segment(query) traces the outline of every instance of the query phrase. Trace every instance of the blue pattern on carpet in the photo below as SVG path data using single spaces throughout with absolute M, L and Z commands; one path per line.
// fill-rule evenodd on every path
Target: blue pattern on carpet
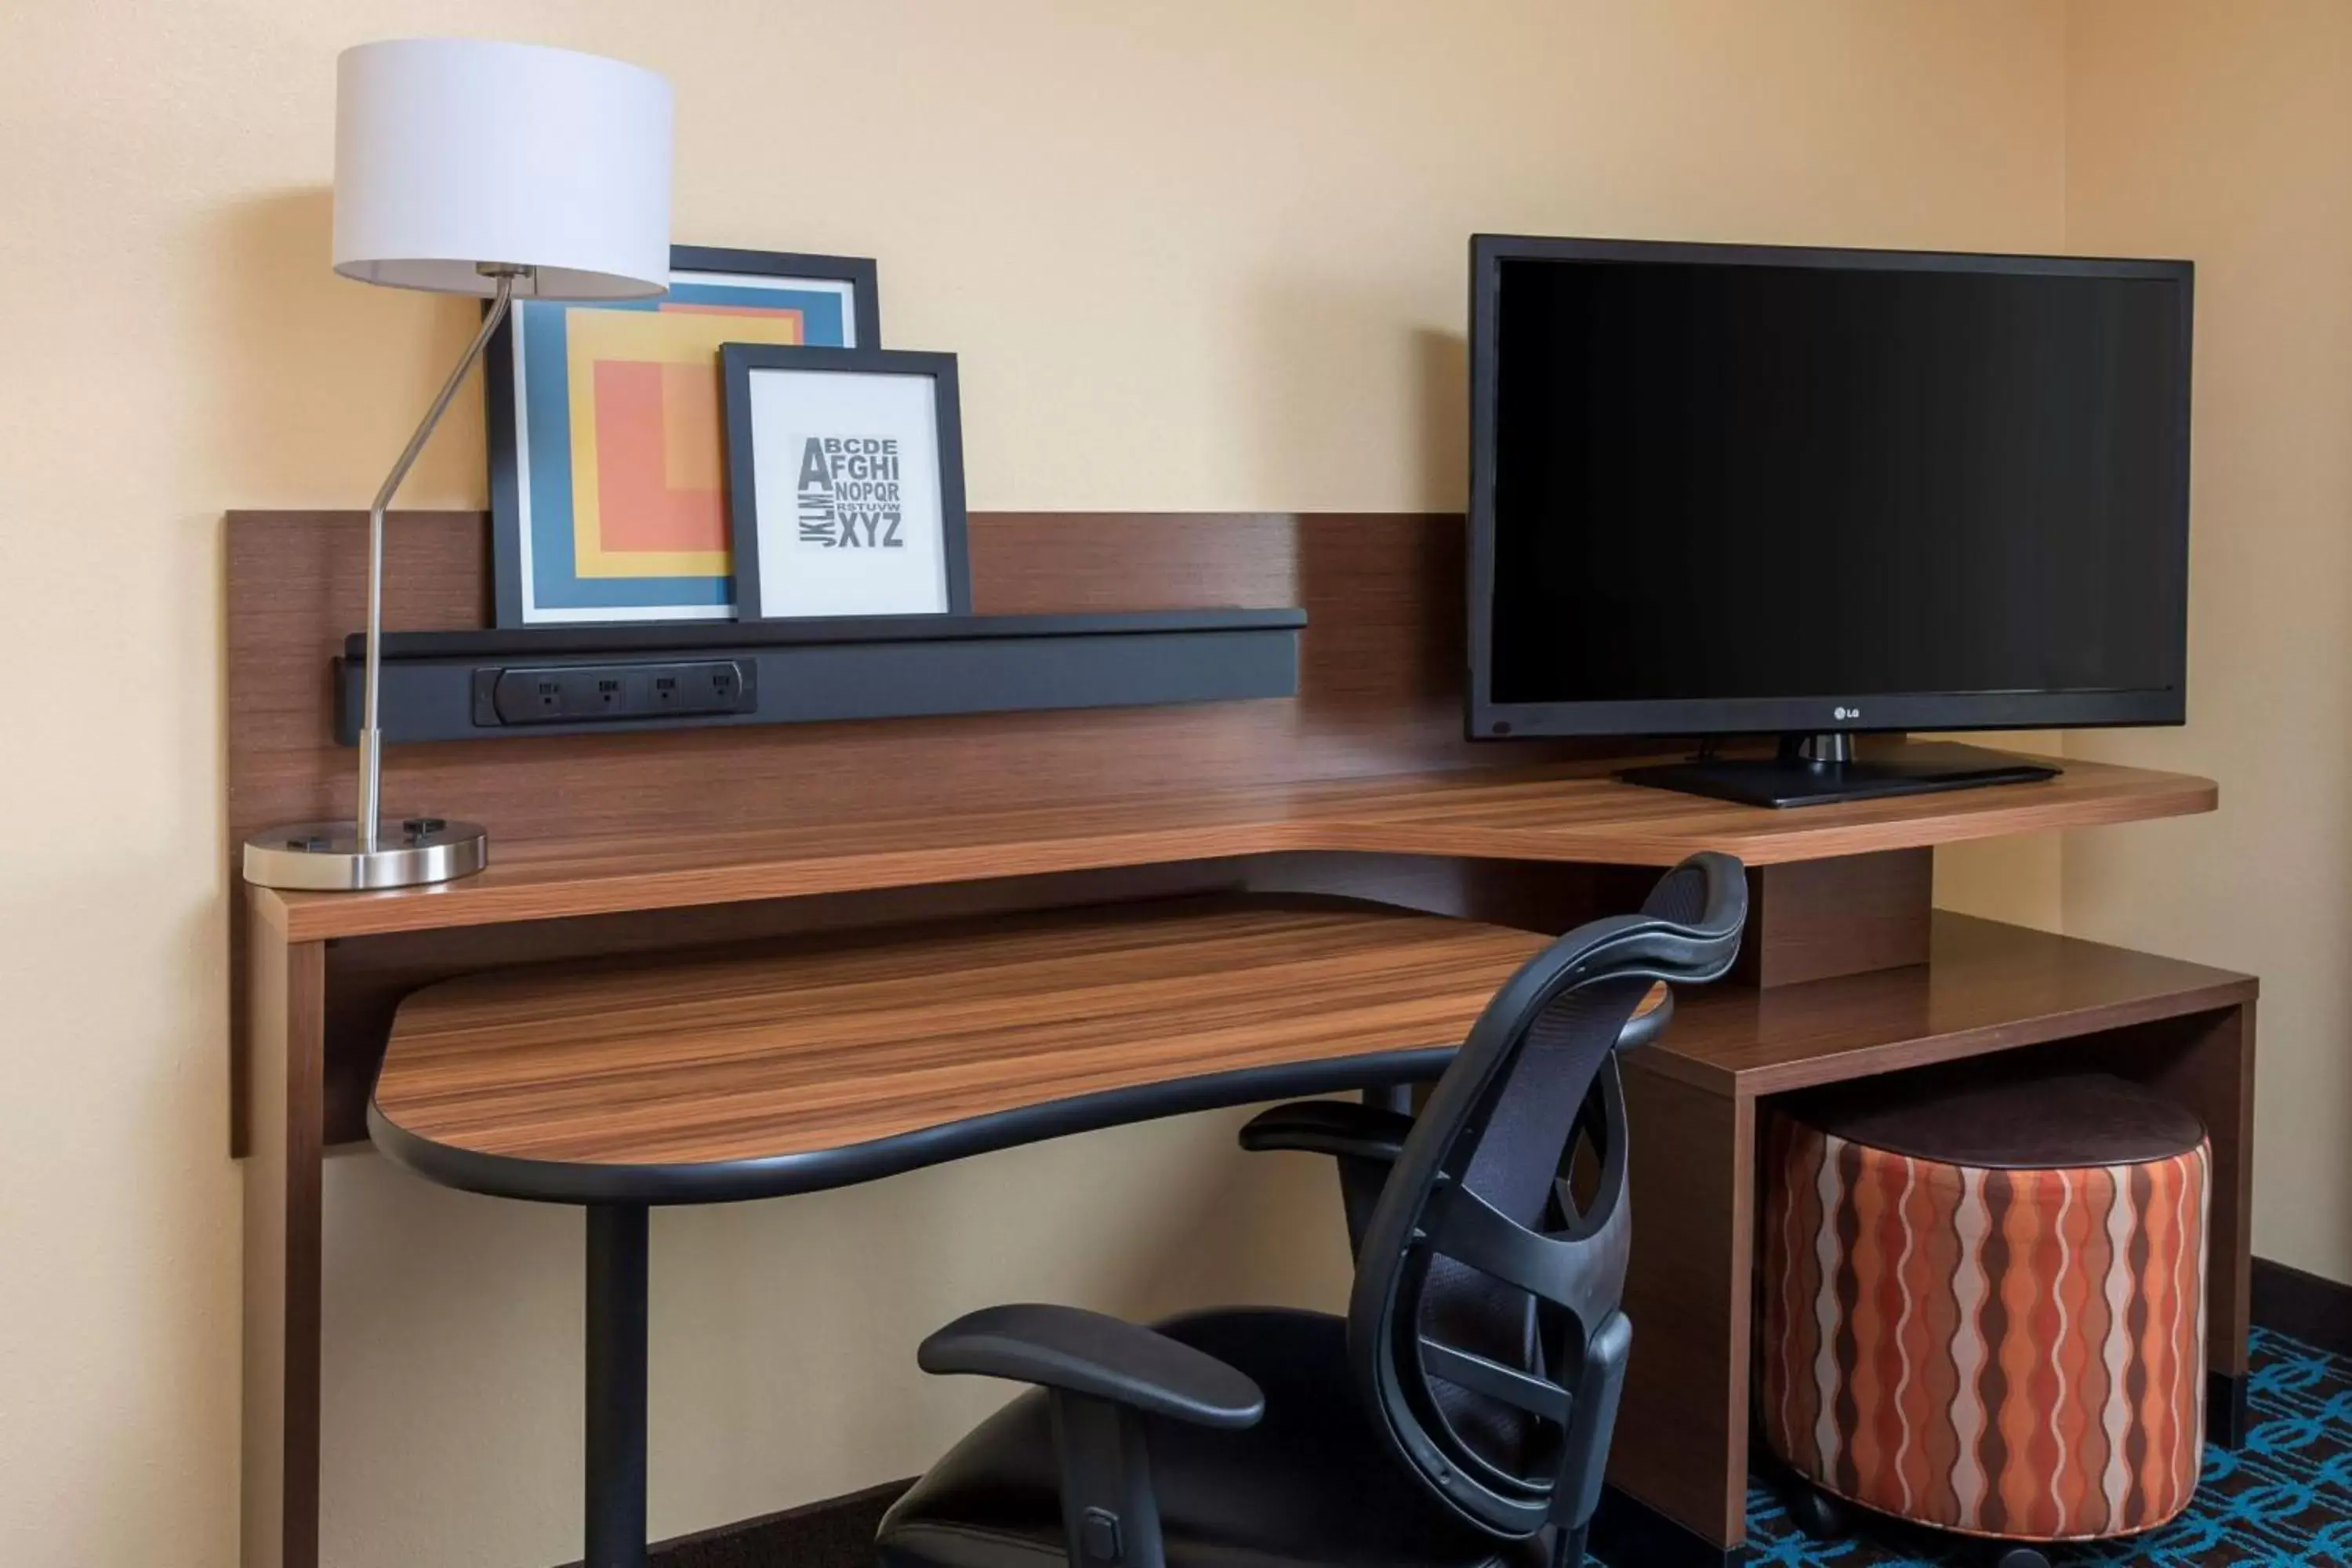
M 2208 1447 L 2197 1495 L 2184 1514 L 2158 1531 L 2124 1541 L 2044 1548 L 2054 1568 L 2340 1568 L 2352 1563 L 2352 1360 L 2258 1329 L 2252 1335 L 2248 1439 L 2236 1450 Z M 1978 1568 L 1999 1555 L 1997 1547 L 1874 1517 L 1860 1520 L 1852 1540 L 1811 1542 L 1796 1528 L 1771 1489 L 1759 1485 L 1751 1489 L 1748 1507 L 1750 1561 L 1764 1568 Z

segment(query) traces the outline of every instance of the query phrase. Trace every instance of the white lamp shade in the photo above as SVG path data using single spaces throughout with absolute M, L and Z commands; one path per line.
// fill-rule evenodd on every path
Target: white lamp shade
M 509 264 L 535 269 L 516 283 L 518 295 L 586 300 L 659 294 L 667 282 L 673 113 L 672 89 L 660 75 L 609 58 L 551 47 L 473 40 L 409 39 L 355 46 L 339 56 L 333 255 L 336 272 L 359 280 L 405 288 L 487 296 L 496 286 L 477 264 Z

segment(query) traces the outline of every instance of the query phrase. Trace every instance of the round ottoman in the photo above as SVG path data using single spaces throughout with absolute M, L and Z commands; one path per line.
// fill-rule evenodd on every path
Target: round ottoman
M 2120 1079 L 2079 1076 L 1956 1089 L 1948 1076 L 1897 1088 L 1862 1084 L 1769 1113 L 1765 1131 L 1758 1393 L 1761 1428 L 1771 1451 L 1807 1481 L 1838 1498 L 1925 1525 L 2019 1542 L 2101 1538 L 2144 1531 L 2168 1521 L 2190 1500 L 2201 1460 L 2205 1393 L 2203 1293 L 2210 1148 L 2193 1114 Z

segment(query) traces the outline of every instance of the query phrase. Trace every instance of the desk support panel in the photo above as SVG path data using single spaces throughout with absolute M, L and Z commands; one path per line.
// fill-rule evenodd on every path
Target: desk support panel
M 244 1170 L 246 1226 L 241 1514 L 246 1568 L 317 1568 L 320 1507 L 318 1457 L 320 1421 L 321 1182 L 325 947 L 321 942 L 285 943 L 264 932 L 247 951 L 251 999 L 247 1017 L 250 1148 Z
M 1717 1097 L 1654 1070 L 1648 1052 L 1628 1056 L 1623 1080 L 1630 1135 L 1630 1173 L 1636 1236 L 1623 1305 L 1637 1334 L 1608 1472 L 1611 1484 L 1700 1539 L 1736 1548 L 1743 1540 L 1748 1431 L 1747 1409 L 1755 1191 L 1755 1108 L 1752 1099 Z
M 1928 962 L 1933 908 L 1933 848 L 1916 847 L 1753 867 L 1748 869 L 1750 914 L 1734 980 L 1768 988 Z

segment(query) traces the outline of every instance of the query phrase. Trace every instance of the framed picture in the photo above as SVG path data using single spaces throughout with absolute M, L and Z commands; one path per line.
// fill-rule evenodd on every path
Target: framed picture
M 726 516 L 719 348 L 725 342 L 869 350 L 879 343 L 876 266 L 873 260 L 674 246 L 669 292 L 657 298 L 598 305 L 520 300 L 489 347 L 487 397 L 497 623 L 501 627 L 584 622 L 725 619 L 734 616 L 731 550 Z
M 736 599 L 741 619 L 971 613 L 956 361 L 950 354 L 730 343 L 722 348 Z

